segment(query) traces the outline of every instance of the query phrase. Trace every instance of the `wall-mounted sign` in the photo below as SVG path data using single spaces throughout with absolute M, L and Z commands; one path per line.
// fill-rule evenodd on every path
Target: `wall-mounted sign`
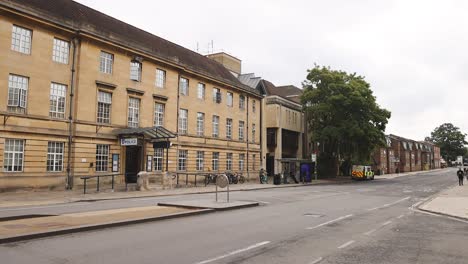
M 152 170 L 153 164 L 152 166 L 153 156 L 151 155 L 147 155 L 147 172 L 151 172 Z
M 121 146 L 137 146 L 138 144 L 138 138 L 123 138 L 120 140 Z
M 112 154 L 112 172 L 119 172 L 119 163 L 120 157 L 119 159 L 119 154 Z

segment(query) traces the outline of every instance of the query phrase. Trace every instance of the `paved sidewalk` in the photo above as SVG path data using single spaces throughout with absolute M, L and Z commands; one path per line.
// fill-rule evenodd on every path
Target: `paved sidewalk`
M 379 175 L 375 176 L 375 179 L 392 179 L 404 176 L 408 176 L 418 174 L 422 174 L 427 173 L 440 171 L 445 169 L 433 169 L 435 170 L 419 171 L 403 173 L 387 174 L 383 175 Z
M 162 220 L 171 218 L 182 217 L 197 214 L 212 212 L 214 209 L 200 209 L 173 207 L 156 206 L 141 207 L 94 211 L 59 215 L 43 216 L 37 215 L 22 219 L 0 219 L 0 244 L 58 235 L 80 232 L 98 229 L 152 221 Z
M 468 220 L 468 183 L 463 186 L 457 186 L 446 190 L 439 193 L 436 197 L 420 206 L 419 209 L 435 213 L 440 214 L 451 216 Z M 454 175 L 454 182 L 456 177 Z
M 81 186 L 72 191 L 54 191 L 42 190 L 28 191 L 6 192 L 0 193 L 0 208 L 10 207 L 31 206 L 58 204 L 85 201 L 108 200 L 147 197 L 168 196 L 190 194 L 210 193 L 215 192 L 215 185 L 193 187 L 186 187 L 170 189 L 163 189 L 156 185 L 152 186 L 150 191 L 124 191 L 121 185 L 119 187 L 122 191 L 111 192 L 108 185 L 103 184 L 99 193 L 90 190 L 88 194 L 84 195 Z M 230 185 L 230 191 L 246 191 L 273 188 L 281 188 L 305 186 L 302 184 L 293 184 L 277 185 L 267 184 L 248 183 L 244 184 Z M 351 182 L 348 177 L 339 177 L 334 179 L 320 180 L 314 181 L 305 185 L 331 184 Z M 219 191 L 223 191 L 221 188 Z

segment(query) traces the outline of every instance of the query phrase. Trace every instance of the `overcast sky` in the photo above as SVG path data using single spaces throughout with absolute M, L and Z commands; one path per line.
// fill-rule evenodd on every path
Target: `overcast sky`
M 393 113 L 386 132 L 421 141 L 439 124 L 451 122 L 468 134 L 468 1 L 444 0 L 388 0 L 384 1 L 362 0 L 249 0 L 228 1 L 210 0 L 185 1 L 181 0 L 161 1 L 137 0 L 77 0 L 82 3 L 194 51 L 199 43 L 199 52 L 205 54 L 208 50 L 208 45 L 213 39 L 215 51 L 224 51 L 241 59 L 243 73 L 253 72 L 277 85 L 293 84 L 299 87 L 305 78 L 307 69 L 313 67 L 314 63 L 363 75 L 371 85 L 379 104 Z

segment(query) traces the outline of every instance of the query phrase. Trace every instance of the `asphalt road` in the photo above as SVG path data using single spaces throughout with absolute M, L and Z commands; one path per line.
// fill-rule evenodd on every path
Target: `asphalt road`
M 372 182 L 357 182 L 350 184 L 297 187 L 232 193 L 232 199 L 258 201 L 263 205 L 259 207 L 128 226 L 4 245 L 0 246 L 0 263 L 7 263 L 188 263 L 304 263 L 308 264 L 325 263 L 468 263 L 468 223 L 415 211 L 414 207 L 443 189 L 458 184 L 454 169 L 389 179 L 378 179 Z M 209 198 L 214 194 L 133 199 L 9 209 L 1 210 L 0 217 L 22 214 L 46 213 L 51 214 L 150 205 L 164 201 Z

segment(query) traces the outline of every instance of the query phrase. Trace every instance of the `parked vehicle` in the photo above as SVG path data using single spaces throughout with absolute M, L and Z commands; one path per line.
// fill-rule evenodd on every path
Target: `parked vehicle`
M 237 183 L 243 184 L 245 182 L 245 178 L 242 174 L 238 173 L 230 172 L 232 171 L 228 171 L 224 174 L 228 177 L 230 185 L 231 184 L 239 184 Z
M 374 180 L 374 173 L 372 170 L 371 166 L 355 165 L 353 165 L 352 170 L 352 179 L 357 180 Z

